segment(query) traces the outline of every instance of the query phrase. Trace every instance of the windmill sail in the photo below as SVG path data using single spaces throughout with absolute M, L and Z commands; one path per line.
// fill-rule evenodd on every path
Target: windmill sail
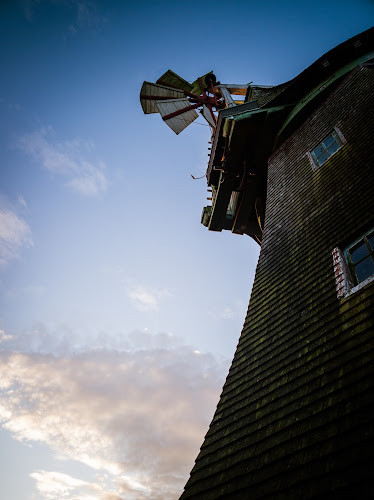
M 204 89 L 207 85 L 207 76 L 212 75 L 215 81 L 215 76 L 212 71 L 209 72 L 203 75 L 194 81 L 191 85 L 192 88 L 190 92 L 196 94 L 200 95 L 202 91 L 202 85 Z
M 158 79 L 156 83 L 162 85 L 170 86 L 179 89 L 183 90 L 187 92 L 191 92 L 193 86 L 188 82 L 178 75 L 169 69 L 167 72 Z
M 140 100 L 144 114 L 157 113 L 158 109 L 156 103 L 157 100 L 164 100 L 167 98 L 184 98 L 184 93 L 183 91 L 145 81 L 142 86 L 140 96 Z
M 160 100 L 156 102 L 158 110 L 167 125 L 177 134 L 178 134 L 182 131 L 199 116 L 195 109 L 191 109 L 190 101 L 186 98 L 183 99 L 178 99 Z
M 208 123 L 215 129 L 216 125 L 216 120 L 215 122 L 214 116 L 209 108 L 204 104 L 202 109 L 201 112 L 201 113 Z
M 195 80 L 192 84 L 187 81 L 169 69 L 154 83 L 144 81 L 140 95 L 141 107 L 146 114 L 159 112 L 166 124 L 177 134 L 182 131 L 199 116 L 195 109 L 202 108 L 201 113 L 211 127 L 216 128 L 216 117 L 213 110 L 217 111 L 224 107 L 224 101 L 219 91 L 219 85 L 213 72 L 209 72 Z

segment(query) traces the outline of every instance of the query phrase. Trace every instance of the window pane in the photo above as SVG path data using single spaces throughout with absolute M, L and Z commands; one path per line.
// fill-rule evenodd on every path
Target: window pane
M 329 154 L 325 151 L 324 153 L 317 157 L 318 164 L 321 165 L 323 163 L 329 158 Z
M 341 143 L 340 139 L 338 135 L 335 131 L 332 131 L 314 150 L 310 151 L 311 156 L 315 167 L 321 166 L 326 160 L 338 150 L 341 148 Z
M 313 152 L 317 157 L 321 155 L 321 154 L 325 152 L 325 148 L 321 143 L 318 147 L 313 150 Z
M 337 142 L 336 141 L 333 135 L 331 135 L 327 137 L 323 142 L 325 145 L 327 149 L 333 142 Z
M 361 241 L 358 243 L 353 247 L 349 250 L 351 257 L 353 263 L 356 263 L 362 259 L 369 254 L 368 248 L 363 240 L 359 240 Z
M 328 151 L 331 156 L 335 151 L 337 151 L 339 149 L 339 145 L 335 142 L 331 144 L 332 145 L 328 147 Z
M 369 243 L 372 250 L 373 252 L 374 250 L 374 233 L 372 233 L 367 236 L 367 238 Z
M 363 281 L 370 276 L 374 274 L 374 263 L 373 259 L 369 256 L 361 262 L 357 264 L 355 268 L 357 277 L 359 282 Z

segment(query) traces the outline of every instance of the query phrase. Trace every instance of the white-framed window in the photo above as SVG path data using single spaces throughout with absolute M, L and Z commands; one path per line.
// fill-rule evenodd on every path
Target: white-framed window
M 355 292 L 374 280 L 374 229 L 371 229 L 352 242 L 343 250 L 339 248 L 334 248 L 332 253 L 333 259 L 337 294 L 338 298 L 345 297 Z
M 311 151 L 310 151 L 308 155 L 312 164 L 315 169 L 317 169 L 339 150 L 345 142 L 345 139 L 337 128 L 335 128 Z
M 352 281 L 356 286 L 370 277 L 374 275 L 374 229 L 372 229 L 346 248 L 344 252 L 344 255 L 348 265 Z

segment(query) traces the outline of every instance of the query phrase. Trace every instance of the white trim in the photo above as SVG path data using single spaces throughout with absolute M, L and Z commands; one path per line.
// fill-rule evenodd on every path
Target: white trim
M 339 151 L 342 149 L 347 142 L 345 138 L 342 133 L 337 126 L 334 126 L 330 132 L 321 139 L 317 145 L 311 150 L 306 153 L 307 156 L 311 164 L 314 171 L 315 171 L 324 166 L 330 159 L 332 157 Z M 334 141 L 339 143 L 339 148 L 328 157 L 321 165 L 317 164 L 316 163 L 312 155 L 312 151 L 317 148 L 320 144 L 322 144 L 325 139 L 329 137 L 334 131 L 338 138 L 338 141 Z
M 374 275 L 371 276 L 367 278 L 363 281 L 349 290 L 349 291 L 345 293 L 344 297 L 347 297 L 355 293 L 363 288 L 370 283 L 374 281 Z
M 352 281 L 346 260 L 344 255 L 342 251 L 339 247 L 335 247 L 332 251 L 333 262 L 335 278 L 337 297 L 339 299 L 348 297 L 355 293 L 359 291 L 366 286 L 374 281 L 374 275 L 370 276 L 360 283 L 354 286 Z

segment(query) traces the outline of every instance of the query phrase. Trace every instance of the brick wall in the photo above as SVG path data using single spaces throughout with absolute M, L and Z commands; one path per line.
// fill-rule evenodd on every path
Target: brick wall
M 374 410 L 374 282 L 345 298 L 338 298 L 332 254 L 334 249 L 340 249 L 374 225 L 374 108 L 374 68 L 357 67 L 295 133 L 285 141 L 269 160 L 267 203 L 263 241 L 248 312 L 234 359 L 213 420 L 181 500 L 191 498 L 204 500 L 273 498 L 277 499 L 338 498 L 373 498 Z M 336 126 L 347 142 L 319 169 L 312 168 L 308 154 Z

